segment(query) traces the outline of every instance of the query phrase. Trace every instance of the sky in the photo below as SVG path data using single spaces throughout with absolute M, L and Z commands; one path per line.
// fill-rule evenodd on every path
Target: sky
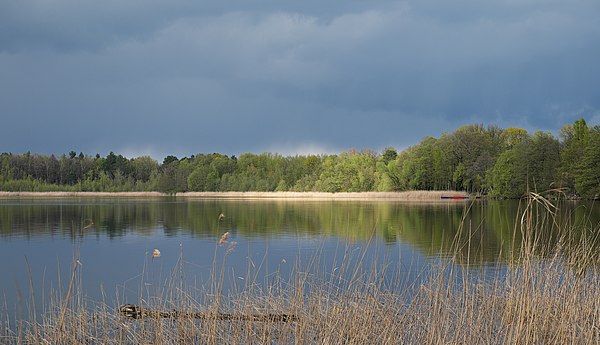
M 130 157 L 149 155 L 159 160 L 168 155 L 184 156 L 216 152 L 231 154 L 272 152 L 281 154 L 338 153 L 353 148 L 379 150 L 390 146 L 401 149 L 418 143 L 424 136 L 438 136 L 468 123 L 549 131 L 557 135 L 561 126 L 583 117 L 592 125 L 600 125 L 600 0 L 409 0 L 405 1 L 237 0 L 101 0 L 4 0 L 0 2 L 0 152 L 58 154 L 73 151 L 104 155 L 111 151 Z

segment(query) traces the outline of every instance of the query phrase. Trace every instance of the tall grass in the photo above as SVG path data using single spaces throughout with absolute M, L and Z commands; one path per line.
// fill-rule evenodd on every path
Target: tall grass
M 165 280 L 155 278 L 151 260 L 143 271 L 144 281 L 140 286 L 139 304 L 149 310 L 180 311 L 180 317 L 129 319 L 119 314 L 118 305 L 88 301 L 81 295 L 77 261 L 73 265 L 67 292 L 56 295 L 41 319 L 21 320 L 16 328 L 4 331 L 0 339 L 2 343 L 53 344 L 236 344 L 272 343 L 285 344 L 600 344 L 600 282 L 598 240 L 600 228 L 586 222 L 572 224 L 568 221 L 559 222 L 555 216 L 557 206 L 538 194 L 531 193 L 524 201 L 513 235 L 522 237 L 518 249 L 509 243 L 505 249 L 516 253 L 515 260 L 495 267 L 492 276 L 484 279 L 470 267 L 470 252 L 463 250 L 477 231 L 465 220 L 455 239 L 455 255 L 438 263 L 420 280 L 409 282 L 392 266 L 347 256 L 330 272 L 319 271 L 319 258 L 298 267 L 290 277 L 272 276 L 268 284 L 263 284 L 249 269 L 243 285 L 226 290 L 223 285 L 230 276 L 222 264 L 217 264 L 217 255 L 223 255 L 222 262 L 227 259 L 227 250 L 216 250 L 213 271 L 209 282 L 190 282 L 185 274 L 183 251 L 179 263 Z M 269 322 L 244 319 L 220 321 L 217 315 L 224 312 L 237 315 L 284 314 L 297 316 L 298 320 L 291 322 Z M 200 311 L 206 317 L 199 319 L 189 316 Z M 231 246 L 225 239 L 221 245 Z M 231 284 L 240 281 L 232 277 Z M 583 231 L 571 231 L 583 227 Z
M 177 197 L 227 199 L 238 199 L 253 200 L 260 199 L 285 200 L 373 200 L 442 202 L 441 196 L 452 196 L 469 197 L 469 194 L 463 191 L 407 191 L 405 192 L 339 192 L 335 193 L 325 192 L 186 192 L 176 193 Z M 34 186 L 4 188 L 0 184 L 0 197 L 62 197 L 66 196 L 81 197 L 108 197 L 123 196 L 140 197 L 144 196 L 153 197 L 173 195 L 154 191 L 146 191 L 142 188 L 114 188 L 110 187 L 96 188 L 89 188 L 85 185 L 77 185 L 57 188 L 53 185 L 49 185 L 43 188 L 38 188 Z M 452 201 L 444 200 L 444 204 Z

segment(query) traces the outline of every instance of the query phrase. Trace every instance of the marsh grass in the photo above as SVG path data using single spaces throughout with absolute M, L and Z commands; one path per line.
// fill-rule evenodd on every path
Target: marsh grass
M 454 255 L 432 264 L 432 268 L 419 273 L 422 279 L 409 282 L 393 267 L 382 262 L 364 260 L 364 254 L 345 254 L 333 270 L 323 272 L 318 255 L 308 262 L 299 264 L 289 277 L 282 276 L 276 271 L 269 274 L 268 282 L 261 281 L 250 265 L 243 283 L 224 268 L 230 246 L 226 238 L 215 245 L 215 258 L 209 282 L 189 281 L 185 273 L 185 256 L 182 249 L 179 262 L 166 277 L 155 275 L 156 261 L 150 257 L 141 276 L 139 305 L 156 310 L 191 312 L 201 312 L 208 316 L 224 312 L 242 315 L 266 313 L 296 315 L 299 320 L 292 322 L 270 322 L 239 320 L 224 321 L 208 317 L 203 320 L 187 317 L 128 319 L 119 314 L 118 305 L 110 305 L 103 301 L 89 301 L 81 293 L 81 281 L 76 257 L 72 266 L 71 279 L 52 298 L 42 317 L 19 321 L 16 328 L 5 328 L 0 339 L 2 343 L 31 344 L 366 344 L 600 344 L 600 280 L 598 247 L 599 227 L 584 221 L 574 225 L 568 220 L 561 223 L 556 217 L 557 206 L 539 194 L 531 193 L 523 202 L 513 233 L 521 239 L 507 245 L 505 250 L 515 252 L 514 259 L 492 269 L 492 276 L 486 278 L 471 265 L 469 242 L 480 228 L 467 222 L 467 209 L 462 225 L 454 239 Z M 226 281 L 235 288 L 224 289 Z
M 461 191 L 450 191 L 416 191 L 394 192 L 338 192 L 334 193 L 328 192 L 188 192 L 176 193 L 176 197 L 182 197 L 212 199 L 233 199 L 256 200 L 264 199 L 281 200 L 384 200 L 407 201 L 435 201 L 440 202 L 441 197 L 450 195 L 468 197 L 468 193 Z M 141 191 L 119 192 L 110 191 L 100 192 L 87 192 L 74 190 L 72 191 L 49 191 L 45 192 L 39 191 L 22 191 L 16 192 L 0 191 L 0 198 L 19 197 L 31 197 L 35 198 L 40 197 L 158 197 L 171 196 L 172 194 L 157 192 L 145 192 Z M 22 188 L 22 190 L 28 190 L 32 188 Z M 444 203 L 452 202 L 445 199 Z M 64 185 L 59 187 L 64 189 Z

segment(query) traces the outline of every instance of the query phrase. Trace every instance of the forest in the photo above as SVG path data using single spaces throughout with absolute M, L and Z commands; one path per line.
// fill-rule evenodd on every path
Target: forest
M 133 191 L 158 191 L 168 193 L 192 191 L 308 191 L 341 192 L 426 190 L 456 190 L 502 198 L 518 198 L 528 191 L 562 190 L 570 198 L 597 199 L 600 194 L 600 126 L 589 127 L 583 118 L 562 127 L 558 139 L 550 133 L 538 131 L 532 134 L 521 128 L 501 128 L 491 125 L 486 127 L 480 124 L 463 126 L 450 133 L 443 133 L 439 138 L 425 137 L 420 143 L 400 151 L 389 146 L 380 153 L 369 150 L 351 150 L 335 155 L 308 155 L 286 156 L 274 153 L 245 153 L 237 157 L 217 153 L 199 154 L 181 158 L 168 155 L 161 163 L 148 156 L 129 158 L 110 152 L 106 157 L 74 152 L 58 156 L 27 153 L 22 154 L 0 153 L 0 191 L 79 191 L 102 192 Z

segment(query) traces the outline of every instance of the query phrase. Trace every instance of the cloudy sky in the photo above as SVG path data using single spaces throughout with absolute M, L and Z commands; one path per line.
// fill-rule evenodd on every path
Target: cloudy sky
M 600 124 L 600 0 L 417 0 L 399 1 L 241 0 L 215 1 L 179 0 L 4 0 L 0 2 L 0 152 L 64 153 L 73 150 L 92 154 L 112 151 L 130 156 L 149 154 L 158 159 L 168 154 L 274 152 L 285 154 L 339 152 L 352 148 L 408 147 L 428 135 L 436 136 L 462 125 L 478 123 L 556 132 L 563 125 L 583 116 L 591 124 Z

